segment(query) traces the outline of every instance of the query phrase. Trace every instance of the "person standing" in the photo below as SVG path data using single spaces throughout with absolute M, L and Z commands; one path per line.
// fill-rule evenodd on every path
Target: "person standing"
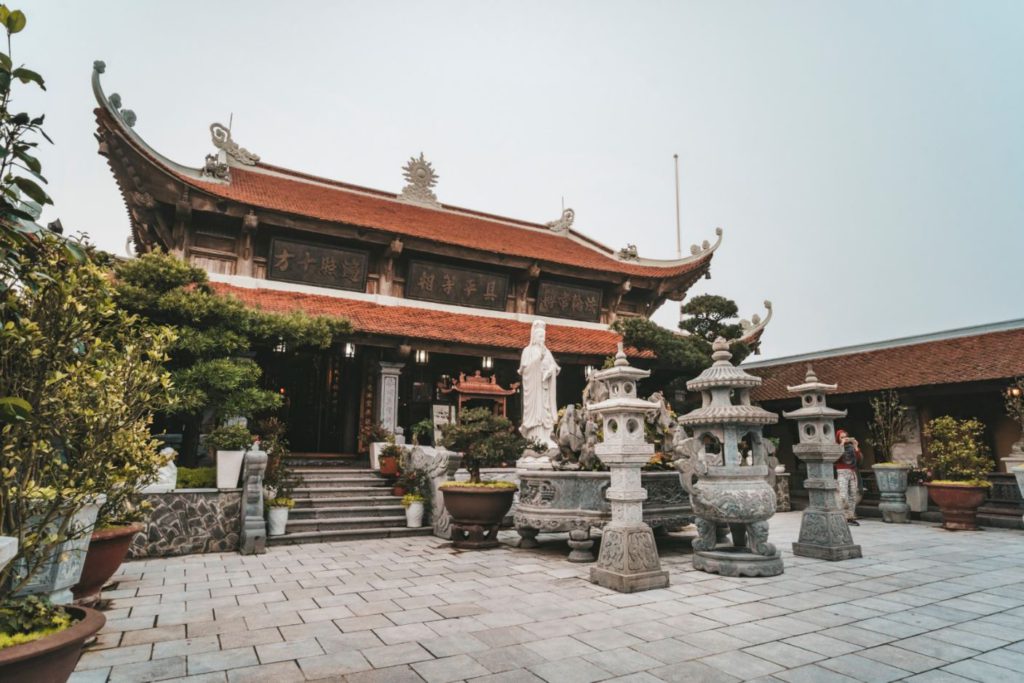
M 856 516 L 856 507 L 860 497 L 858 470 L 863 458 L 858 441 L 842 429 L 836 431 L 836 438 L 838 443 L 843 446 L 843 453 L 835 464 L 838 488 L 837 492 L 840 507 L 844 512 L 848 524 L 859 526 Z

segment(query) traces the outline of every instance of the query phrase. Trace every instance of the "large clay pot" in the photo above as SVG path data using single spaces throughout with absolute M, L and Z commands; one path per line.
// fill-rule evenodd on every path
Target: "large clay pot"
M 454 547 L 464 549 L 480 549 L 498 546 L 497 534 L 500 524 L 511 507 L 517 487 L 508 487 L 494 488 L 482 486 L 461 486 L 453 484 L 441 488 L 444 505 L 452 519 L 452 541 Z
M 66 610 L 77 620 L 71 627 L 60 632 L 34 641 L 0 650 L 0 681 L 43 683 L 65 683 L 77 664 L 84 642 L 95 635 L 105 625 L 106 619 L 101 612 L 85 607 L 66 606 Z
M 927 484 L 931 498 L 940 509 L 943 515 L 943 522 L 942 527 L 948 530 L 976 530 L 976 510 L 984 501 L 988 492 L 988 487 L 953 484 L 931 483 Z
M 141 523 L 133 525 L 114 527 L 93 532 L 79 581 L 72 589 L 75 601 L 81 604 L 90 605 L 99 600 L 101 589 L 122 564 L 127 554 L 134 535 L 146 528 Z
M 380 457 L 380 474 L 385 477 L 397 477 L 399 473 L 399 468 L 398 457 L 388 455 Z
M 881 499 L 879 505 L 879 509 L 882 514 L 883 521 L 889 523 L 910 523 L 910 509 L 905 497 L 908 484 L 908 476 L 911 466 L 892 464 L 878 464 L 872 466 Z

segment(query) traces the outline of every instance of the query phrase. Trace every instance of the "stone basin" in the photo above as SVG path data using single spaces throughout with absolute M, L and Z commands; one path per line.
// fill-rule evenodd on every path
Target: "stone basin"
M 537 533 L 570 532 L 570 561 L 589 562 L 595 559 L 590 551 L 593 545 L 590 535 L 591 528 L 601 528 L 611 520 L 611 508 L 604 494 L 610 483 L 610 472 L 592 472 L 537 470 L 531 471 L 519 470 L 520 488 L 519 500 L 513 517 L 516 529 L 522 538 L 521 547 L 535 547 Z M 657 531 L 683 526 L 692 522 L 692 512 L 689 496 L 682 487 L 678 474 L 674 471 L 642 472 L 642 484 L 649 496 L 643 505 L 643 521 Z

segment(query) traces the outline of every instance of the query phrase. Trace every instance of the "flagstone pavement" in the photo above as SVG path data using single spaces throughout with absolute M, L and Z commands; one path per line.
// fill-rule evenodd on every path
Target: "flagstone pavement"
M 487 551 L 458 552 L 436 537 L 418 537 L 272 547 L 265 555 L 213 554 L 124 563 L 103 630 L 97 642 L 83 654 L 71 683 L 186 681 L 197 683 L 324 681 L 531 682 L 792 681 L 1024 682 L 1024 533 L 1017 531 L 946 532 L 931 524 L 888 525 L 869 519 L 853 530 L 865 558 L 832 563 L 795 557 L 789 551 L 799 531 L 799 512 L 773 517 L 771 540 L 784 550 L 786 573 L 774 578 L 724 578 L 692 570 L 688 540 L 675 534 L 659 543 L 663 566 L 670 571 L 670 588 L 634 594 L 618 594 L 588 583 L 589 566 L 567 563 L 564 536 L 542 537 L 538 550 L 517 550 L 515 533 L 503 532 L 507 546 Z

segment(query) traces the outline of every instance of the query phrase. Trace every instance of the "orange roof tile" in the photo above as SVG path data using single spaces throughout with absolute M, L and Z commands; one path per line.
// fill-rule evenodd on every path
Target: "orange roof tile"
M 531 323 L 504 318 L 448 312 L 434 309 L 381 304 L 353 299 L 288 291 L 242 287 L 211 281 L 210 286 L 220 294 L 233 296 L 248 306 L 266 311 L 284 313 L 299 310 L 308 314 L 345 318 L 351 323 L 355 331 L 366 334 L 398 337 L 504 349 L 522 349 L 529 343 Z M 548 323 L 545 342 L 553 353 L 605 356 L 614 354 L 622 337 L 613 331 Z M 649 353 L 627 348 L 627 353 L 633 356 L 650 357 Z
M 762 386 L 752 391 L 752 399 L 764 401 L 794 398 L 786 389 L 787 385 L 798 385 L 803 382 L 808 362 L 812 365 L 816 374 L 822 381 L 839 385 L 837 393 L 844 394 L 880 391 L 884 390 L 991 380 L 1002 380 L 1024 375 L 1024 328 L 1012 329 L 903 345 L 860 352 L 833 355 L 746 369 L 764 380 Z

